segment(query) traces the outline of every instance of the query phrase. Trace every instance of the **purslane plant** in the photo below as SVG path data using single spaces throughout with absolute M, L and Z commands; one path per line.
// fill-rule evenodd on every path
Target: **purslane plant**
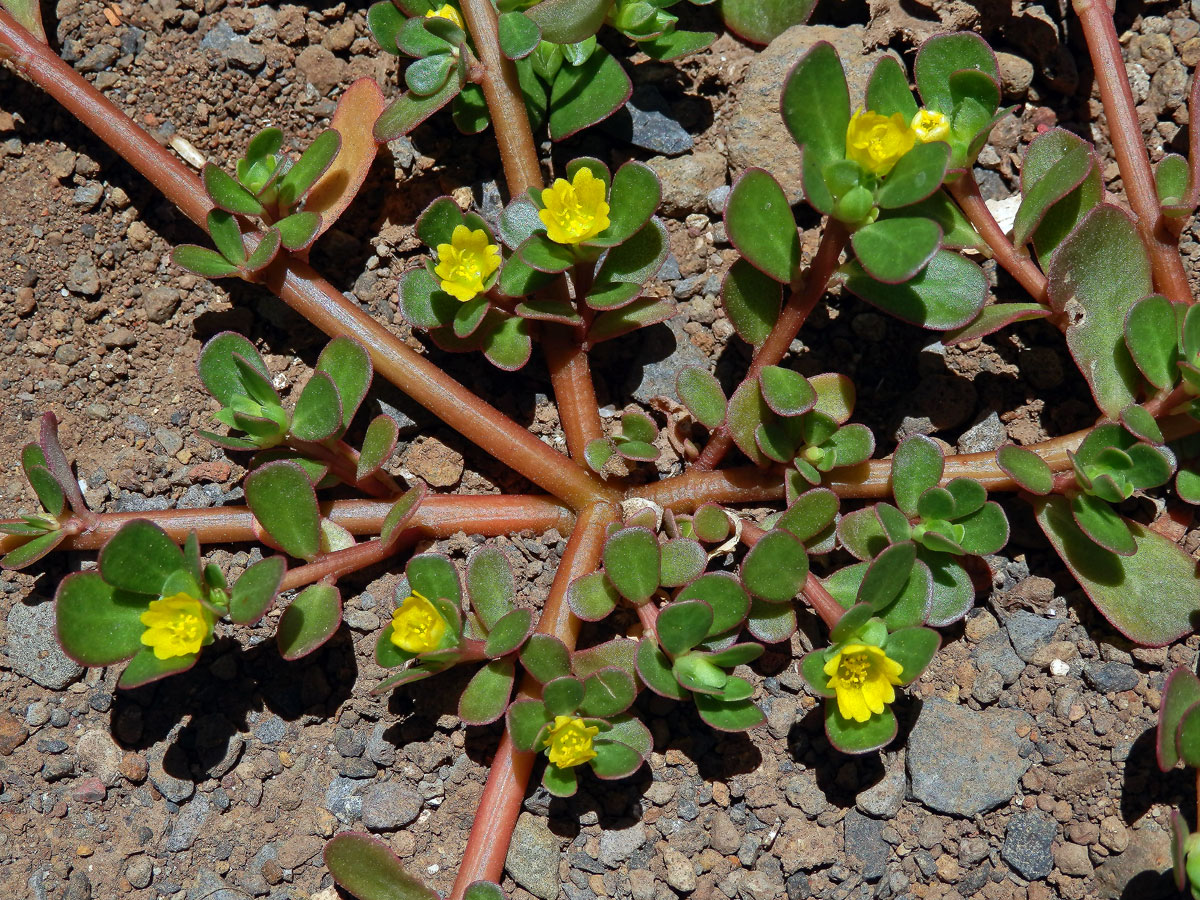
M 53 548 L 101 548 L 99 571 L 65 579 L 55 604 L 64 647 L 89 666 L 130 659 L 121 683 L 133 685 L 189 667 L 216 629 L 251 623 L 282 593 L 299 589 L 280 618 L 277 641 L 289 659 L 320 646 L 340 625 L 338 578 L 404 552 L 420 535 L 556 527 L 571 534 L 547 597 L 529 597 L 500 552 L 484 546 L 468 560 L 465 576 L 436 552 L 411 556 L 375 656 L 393 672 L 376 690 L 388 691 L 462 663 L 481 664 L 458 702 L 464 722 L 506 722 L 452 896 L 494 900 L 513 826 L 536 761 L 552 794 L 574 793 L 581 771 L 616 779 L 636 771 L 653 747 L 636 694 L 643 688 L 692 705 L 712 728 L 741 731 L 763 722 L 750 663 L 795 635 L 806 607 L 829 633 L 799 664 L 812 693 L 825 699 L 826 736 L 845 753 L 868 753 L 894 740 L 901 693 L 934 659 L 942 628 L 969 612 L 988 557 L 1008 543 L 1008 520 L 994 493 L 1020 490 L 1053 548 L 1111 624 L 1136 642 L 1161 646 L 1191 631 L 1200 600 L 1193 560 L 1126 501 L 1172 483 L 1179 499 L 1195 503 L 1200 334 L 1170 221 L 1189 215 L 1200 200 L 1196 130 L 1190 160 L 1170 156 L 1150 171 L 1108 10 L 1087 0 L 1075 4 L 1094 60 L 1131 214 L 1105 198 L 1094 149 L 1056 129 L 1032 141 L 1022 168 L 1022 203 L 1009 236 L 983 205 L 971 166 L 1003 109 L 995 55 L 975 34 L 940 35 L 924 43 L 913 66 L 919 103 L 900 64 L 886 57 L 872 73 L 864 107 L 852 110 L 841 60 L 827 43 L 808 49 L 780 87 L 782 118 L 803 152 L 803 195 L 826 220 L 817 252 L 806 266 L 786 190 L 764 169 L 749 169 L 731 188 L 725 228 L 739 255 L 722 284 L 722 303 L 735 332 L 754 349 L 749 371 L 730 393 L 709 371 L 686 369 L 677 380 L 686 472 L 656 481 L 624 478 L 614 460 L 653 461 L 662 441 L 656 419 L 630 408 L 612 434 L 600 418 L 587 357 L 593 345 L 670 316 L 673 307 L 646 290 L 668 254 L 657 180 L 643 164 L 571 160 L 546 187 L 531 136 L 545 121 L 556 138 L 584 128 L 623 103 L 628 79 L 594 37 L 606 22 L 650 50 L 681 39 L 665 3 L 580 2 L 430 4 L 410 0 L 372 8 L 371 26 L 384 48 L 407 54 L 406 93 L 385 110 L 379 89 L 360 81 L 346 92 L 331 128 L 288 168 L 277 131 L 259 133 L 231 175 L 192 176 L 9 16 L 0 12 L 0 42 L 15 63 L 132 161 L 213 238 L 221 255 L 188 251 L 182 257 L 265 285 L 333 339 L 308 382 L 285 404 L 251 340 L 223 333 L 203 348 L 199 372 L 230 432 L 205 436 L 224 447 L 255 452 L 245 484 L 248 510 L 148 513 L 142 521 L 86 510 L 49 416 L 21 462 L 42 509 L 4 523 L 4 566 L 28 566 Z M 1104 419 L 1096 427 L 1038 445 L 950 457 L 929 437 L 910 437 L 880 460 L 872 431 L 853 421 L 854 385 L 838 372 L 805 378 L 784 359 L 792 340 L 832 283 L 884 311 L 962 342 L 1037 317 L 1059 327 Z M 543 349 L 569 453 L 556 453 L 391 335 L 320 278 L 302 258 L 308 239 L 283 241 L 284 222 L 312 212 L 326 228 L 350 200 L 380 140 L 406 132 L 450 101 L 460 129 L 494 126 L 512 198 L 495 227 L 443 196 L 415 224 L 429 254 L 400 278 L 401 314 L 445 349 L 480 352 L 501 369 L 526 365 L 537 342 Z M 374 373 L 384 376 L 478 445 L 552 496 L 447 498 L 400 487 L 382 470 L 396 442 L 394 422 L 372 420 L 358 452 L 345 441 Z M 330 841 L 325 858 L 336 880 L 359 897 L 434 896 L 377 841 L 347 833 Z M 258 562 L 232 584 L 199 562 L 199 544 L 253 538 L 286 554 Z M 1164 691 L 1165 762 L 1189 757 L 1190 685 Z M 1029 303 L 992 303 L 986 277 L 961 249 L 989 252 L 1030 294 Z M 351 174 L 342 192 L 316 200 L 323 159 Z M 319 500 L 336 482 L 382 502 Z M 782 508 L 755 522 L 735 507 L 783 500 Z M 751 465 L 718 468 L 735 447 Z M 1178 841 L 1183 872 L 1193 850 L 1185 833 Z

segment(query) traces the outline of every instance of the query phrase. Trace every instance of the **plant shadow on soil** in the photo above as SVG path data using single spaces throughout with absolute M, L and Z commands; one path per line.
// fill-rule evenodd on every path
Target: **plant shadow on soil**
M 141 734 L 134 740 L 122 742 L 133 749 L 145 750 L 175 734 L 163 760 L 163 768 L 172 777 L 199 782 L 211 777 L 206 772 L 224 758 L 229 740 L 236 734 L 252 731 L 251 713 L 269 711 L 285 721 L 293 721 L 308 713 L 331 717 L 351 695 L 359 673 L 352 646 L 344 628 L 314 653 L 293 662 L 284 661 L 270 640 L 242 652 L 233 640 L 221 639 L 203 651 L 207 664 L 149 685 L 116 693 L 110 717 L 111 731 L 120 741 L 123 729 L 120 721 L 127 716 L 142 719 Z M 211 669 L 218 660 L 228 657 L 235 660 L 233 674 L 228 680 L 213 676 Z M 188 723 L 175 732 L 184 715 L 190 716 Z M 319 676 L 308 675 L 309 669 L 318 672 Z

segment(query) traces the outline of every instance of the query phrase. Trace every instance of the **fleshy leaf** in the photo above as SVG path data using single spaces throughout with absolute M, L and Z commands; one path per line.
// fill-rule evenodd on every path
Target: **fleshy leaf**
M 782 300 L 782 284 L 760 271 L 743 258 L 739 258 L 729 269 L 722 284 L 722 304 L 737 334 L 748 343 L 756 347 L 760 346 L 770 333 L 779 317 Z
M 283 557 L 275 556 L 263 559 L 247 568 L 235 583 L 230 594 L 229 612 L 230 618 L 235 624 L 254 624 L 263 616 L 273 602 L 281 584 L 286 568 L 286 562 Z
M 789 601 L 799 593 L 809 570 L 808 561 L 803 545 L 788 531 L 778 529 L 765 534 L 747 553 L 742 565 L 741 576 L 746 588 L 752 595 L 768 602 L 784 603 Z
M 657 540 L 652 532 L 644 528 L 627 528 L 613 534 L 605 543 L 603 557 L 605 573 L 620 594 L 635 604 L 643 603 L 650 598 L 658 587 L 661 556 Z
M 320 515 L 314 490 L 304 470 L 294 463 L 281 460 L 264 465 L 245 478 L 246 499 L 257 520 L 280 548 L 293 557 L 311 560 L 320 550 Z
M 335 586 L 319 583 L 308 586 L 292 600 L 280 619 L 277 634 L 277 641 L 281 656 L 286 660 L 298 659 L 316 650 L 332 637 L 342 621 L 342 605 L 340 593 Z
M 358 832 L 343 832 L 333 837 L 325 846 L 324 861 L 334 879 L 341 887 L 360 900 L 438 900 L 439 895 L 417 878 L 406 871 L 396 855 L 380 840 Z
M 515 666 L 511 659 L 493 659 L 479 669 L 465 688 L 459 700 L 458 715 L 467 725 L 483 725 L 495 721 L 503 716 L 507 708 L 515 676 Z
M 801 260 L 799 233 L 784 191 L 770 174 L 761 169 L 751 168 L 734 184 L 725 209 L 726 226 L 731 242 L 754 267 L 782 284 L 790 284 L 796 276 Z

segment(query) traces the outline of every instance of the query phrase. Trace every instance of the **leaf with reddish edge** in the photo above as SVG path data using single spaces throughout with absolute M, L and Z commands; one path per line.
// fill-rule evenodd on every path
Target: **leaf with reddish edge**
M 118 689 L 132 689 L 188 670 L 194 666 L 199 657 L 199 652 L 170 658 L 160 661 L 149 647 L 143 647 L 130 661 L 122 673 L 117 685 Z
M 18 23 L 27 30 L 39 41 L 45 45 L 47 41 L 42 20 L 40 4 L 37 0 L 3 0 L 0 5 L 9 12 Z
M 985 307 L 969 324 L 944 335 L 941 341 L 947 346 L 968 341 L 979 339 L 1017 322 L 1049 317 L 1053 312 L 1038 303 L 999 303 Z
M 1131 216 L 1115 206 L 1103 204 L 1090 212 L 1056 252 L 1048 271 L 1048 296 L 1055 311 L 1067 313 L 1071 321 L 1066 330 L 1066 340 L 1073 357 L 1088 382 L 1098 406 L 1110 417 L 1116 419 L 1124 407 L 1135 401 L 1142 378 L 1124 342 L 1124 321 L 1133 304 L 1153 291 L 1150 262 Z
M 451 101 L 459 94 L 461 87 L 457 79 L 452 77 L 439 91 L 429 97 L 417 97 L 407 92 L 395 98 L 376 120 L 373 129 L 373 135 L 377 141 L 390 141 L 407 134 Z
M 726 425 L 735 444 L 756 464 L 762 466 L 767 465 L 771 462 L 760 448 L 755 438 L 755 433 L 759 425 L 774 416 L 762 396 L 757 380 L 749 380 L 743 382 L 735 391 L 727 407 Z
M 505 714 L 515 677 L 515 667 L 512 659 L 496 659 L 489 662 L 477 671 L 461 695 L 458 710 L 458 717 L 467 725 L 484 725 L 495 721 Z
M 749 344 L 758 347 L 765 341 L 779 318 L 782 301 L 782 285 L 774 279 L 758 270 L 743 258 L 739 258 L 730 268 L 722 283 L 721 292 L 722 304 L 730 321 L 738 335 Z
M 578 43 L 595 34 L 603 24 L 613 0 L 543 0 L 525 13 L 540 29 L 544 39 L 556 43 Z
M 801 261 L 801 249 L 798 229 L 785 193 L 776 180 L 764 169 L 750 168 L 733 185 L 725 210 L 725 221 L 730 240 L 747 261 L 757 269 L 781 284 L 790 284 L 797 274 Z
M 88 508 L 73 472 L 58 438 L 58 421 L 53 412 L 46 412 L 40 422 L 39 445 L 45 458 L 45 464 L 61 487 L 68 502 L 76 516 L 89 528 L 95 527 L 99 522 L 97 515 Z
M 301 467 L 288 461 L 282 460 L 266 464 L 245 478 L 246 501 L 264 530 L 289 555 L 310 561 L 320 550 L 320 516 L 315 493 L 306 473 Z
M 816 0 L 721 0 L 720 9 L 723 20 L 730 30 L 744 39 L 753 43 L 765 45 L 792 26 L 805 23 L 816 5 Z
M 286 560 L 280 556 L 273 556 L 261 560 L 247 568 L 235 583 L 231 592 L 229 607 L 231 620 L 236 624 L 252 625 L 262 617 L 273 602 L 278 591 L 286 570 Z
M 1162 689 L 1156 736 L 1156 754 L 1159 767 L 1164 773 L 1176 767 L 1180 759 L 1176 738 L 1177 729 L 1180 721 L 1187 710 L 1200 701 L 1200 679 L 1188 668 L 1179 666 L 1170 673 Z
M 671 301 L 646 297 L 636 300 L 623 308 L 602 313 L 596 317 L 587 335 L 586 343 L 590 346 L 618 337 L 638 329 L 659 323 L 675 315 L 677 308 Z
M 68 536 L 67 532 L 63 530 L 56 530 L 36 536 L 10 551 L 0 558 L 0 569 L 17 570 L 27 566 L 39 560 L 52 550 Z
M 1178 809 L 1171 809 L 1169 816 L 1169 820 L 1171 832 L 1171 847 L 1173 878 L 1178 891 L 1183 892 L 1187 885 L 1186 861 L 1189 832 L 1186 820 Z
M 1048 464 L 1033 451 L 1011 444 L 1005 444 L 998 449 L 996 455 L 998 466 L 1024 489 L 1034 494 L 1047 495 L 1053 490 L 1053 473 Z
M 1059 495 L 1036 499 L 1034 506 L 1039 525 L 1092 602 L 1116 629 L 1134 642 L 1151 647 L 1164 646 L 1192 632 L 1200 607 L 1196 591 L 1196 562 L 1175 543 L 1131 521 L 1126 521 L 1138 549 L 1132 557 L 1119 557 L 1097 547 L 1075 524 L 1068 501 Z
M 396 446 L 399 428 L 394 419 L 389 416 L 382 414 L 372 420 L 367 429 L 363 442 L 356 470 L 356 478 L 360 481 L 380 470 L 385 462 L 389 459 Z
M 277 642 L 282 657 L 288 661 L 300 658 L 316 650 L 331 638 L 341 624 L 342 616 L 342 605 L 340 593 L 333 585 L 319 583 L 308 586 L 295 597 L 280 619 L 277 632 Z
M 562 141 L 589 126 L 604 120 L 623 106 L 632 94 L 632 83 L 621 64 L 602 47 L 598 46 L 585 63 L 579 66 L 562 65 L 551 88 L 549 126 L 552 141 Z M 580 0 L 567 0 L 577 4 Z
M 398 857 L 381 841 L 362 833 L 344 832 L 333 837 L 325 846 L 324 861 L 337 884 L 360 900 L 439 900 L 439 895 L 405 870 Z

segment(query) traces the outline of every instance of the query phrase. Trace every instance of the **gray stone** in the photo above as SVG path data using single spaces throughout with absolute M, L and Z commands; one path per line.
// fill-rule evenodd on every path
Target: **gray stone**
M 1018 610 L 1009 617 L 1005 624 L 1015 652 L 1027 664 L 1040 648 L 1049 644 L 1060 623 L 1058 620 L 1038 616 L 1025 610 Z
M 560 841 L 549 829 L 544 819 L 522 812 L 516 824 L 506 858 L 506 871 L 519 885 L 541 900 L 555 900 L 558 896 L 560 887 L 559 874 L 559 863 L 561 855 Z
M 159 323 L 165 322 L 173 315 L 179 304 L 181 297 L 180 292 L 173 288 L 159 286 L 151 289 L 143 294 L 142 303 L 147 319 L 152 322 Z
M 91 48 L 75 66 L 78 71 L 85 73 L 94 73 L 103 71 L 109 68 L 120 57 L 120 51 L 116 48 L 106 44 L 100 44 Z
M 418 423 L 403 411 L 379 399 L 377 402 L 380 408 L 380 412 L 393 420 L 397 425 L 399 434 L 403 435 L 407 433 L 411 433 L 417 429 Z
M 1007 635 L 1001 631 L 997 631 L 983 639 L 975 649 L 973 654 L 980 669 L 989 668 L 999 673 L 1006 687 L 1016 681 L 1026 665 L 1014 651 Z
M 1025 711 L 994 709 L 978 712 L 936 698 L 925 702 L 911 734 L 908 745 L 907 764 L 913 795 L 930 809 L 967 817 L 992 809 L 1010 800 L 1016 792 L 1019 780 L 1029 768 L 1031 762 L 1020 754 L 1027 741 L 1016 735 L 1017 726 L 1032 725 L 1032 719 Z
M 1053 869 L 1052 843 L 1058 827 L 1053 819 L 1038 809 L 1030 812 L 1018 813 L 1009 821 L 1000 855 L 1014 870 L 1024 878 L 1031 881 L 1046 877 Z
M 82 668 L 62 652 L 56 637 L 53 603 L 44 602 L 36 605 L 16 603 L 9 612 L 7 619 L 8 639 L 4 651 L 13 670 L 43 687 L 54 690 L 61 690 L 74 681 L 82 674 Z
M 227 886 L 223 880 L 213 871 L 206 869 L 201 869 L 192 885 L 187 891 L 186 900 L 246 900 L 247 895 L 242 892 Z
M 1104 692 L 1117 692 L 1133 690 L 1137 688 L 1139 679 L 1138 672 L 1131 666 L 1116 661 L 1104 662 L 1088 661 L 1083 668 L 1084 678 L 1097 690 Z
M 684 854 L 672 848 L 668 847 L 664 852 L 663 859 L 666 869 L 666 875 L 668 886 L 681 893 L 690 893 L 696 889 L 697 879 L 694 865 Z
M 864 54 L 864 26 L 798 25 L 789 29 L 779 36 L 763 51 L 754 57 L 735 99 L 724 113 L 728 122 L 726 139 L 730 166 L 736 176 L 747 168 L 768 164 L 771 172 L 788 193 L 790 203 L 797 203 L 802 199 L 800 153 L 779 115 L 781 88 L 788 72 L 802 54 L 819 41 L 828 41 L 837 49 L 847 74 L 852 106 L 862 105 L 866 85 L 874 65 L 882 53 Z
M 147 887 L 151 882 L 153 875 L 153 866 L 151 860 L 145 856 L 138 856 L 129 862 L 126 868 L 125 877 L 134 888 L 141 889 Z
M 177 815 L 172 823 L 166 846 L 168 851 L 181 852 L 191 847 L 208 817 L 211 807 L 208 797 L 203 794 L 197 794 L 193 800 Z
M 234 725 L 224 716 L 215 713 L 201 716 L 196 723 L 196 748 L 207 775 L 212 778 L 220 778 L 232 770 L 240 758 L 246 741 Z
M 1004 443 L 1007 438 L 1006 431 L 996 412 L 992 412 L 962 433 L 958 442 L 958 448 L 961 453 L 993 452 Z
M 245 39 L 236 35 L 229 23 L 220 21 L 210 30 L 200 42 L 201 48 L 218 51 L 234 64 L 251 71 L 256 70 L 264 64 L 265 58 L 263 51 Z
M 100 288 L 99 274 L 91 256 L 82 252 L 68 271 L 65 281 L 65 285 L 70 292 L 91 296 L 99 292 Z
M 361 817 L 364 825 L 371 831 L 391 831 L 409 824 L 417 819 L 422 807 L 421 798 L 407 786 L 399 783 L 383 783 L 372 785 L 363 795 Z
M 605 121 L 604 128 L 640 148 L 668 156 L 675 156 L 693 148 L 693 140 L 686 130 L 673 118 L 668 104 L 656 87 L 646 84 L 637 87 L 624 108 Z
M 95 729 L 85 732 L 76 745 L 76 760 L 81 770 L 93 774 L 109 787 L 116 784 L 120 776 L 120 764 L 124 753 L 105 729 Z
M 173 802 L 179 804 L 191 797 L 195 790 L 195 784 L 190 779 L 178 778 L 166 771 L 164 767 L 165 758 L 172 745 L 165 740 L 153 746 L 146 754 L 149 779 L 164 797 Z
M 1170 834 L 1151 820 L 1133 831 L 1127 849 L 1107 860 L 1096 869 L 1094 879 L 1096 896 L 1101 900 L 1118 900 L 1129 895 L 1127 891 L 1131 882 L 1137 879 L 1136 896 L 1141 900 L 1153 900 L 1160 897 L 1178 897 L 1169 874 L 1172 866 Z
M 886 865 L 890 852 L 890 847 L 881 834 L 885 826 L 882 821 L 865 816 L 853 808 L 847 814 L 844 821 L 844 831 L 845 849 L 851 864 L 868 883 L 878 881 L 886 872 Z
M 602 863 L 610 868 L 614 868 L 631 857 L 634 853 L 646 843 L 645 826 L 640 821 L 624 828 L 613 828 L 602 833 L 600 839 L 599 859 Z
M 97 206 L 103 197 L 103 186 L 97 182 L 89 182 L 77 187 L 73 195 L 73 202 L 84 211 L 90 210 Z
M 907 791 L 907 784 L 905 764 L 905 753 L 903 749 L 894 754 L 887 754 L 884 761 L 885 773 L 880 781 L 860 792 L 856 799 L 856 807 L 867 815 L 882 819 L 890 819 L 898 813 Z
M 278 715 L 272 715 L 257 724 L 254 730 L 254 736 L 264 744 L 273 744 L 283 739 L 286 733 L 286 725 Z
M 660 208 L 663 214 L 681 219 L 689 213 L 701 211 L 706 207 L 708 195 L 716 188 L 724 184 L 726 179 L 726 160 L 721 154 L 709 151 L 701 151 L 684 157 L 672 158 L 657 155 L 646 162 L 662 181 L 662 202 Z
M 690 336 L 684 331 L 680 316 L 676 316 L 663 323 L 670 332 L 670 338 L 674 343 L 674 347 L 660 359 L 648 363 L 642 368 L 639 382 L 633 387 L 632 396 L 640 402 L 648 403 L 656 396 L 676 397 L 676 378 L 682 369 L 689 366 L 696 366 L 707 369 L 708 360 L 691 341 Z M 667 334 L 660 329 L 655 329 L 654 340 Z M 633 379 L 639 374 L 634 370 Z
M 381 723 L 375 725 L 365 745 L 366 756 L 373 762 L 380 766 L 389 767 L 395 762 L 396 750 L 395 745 L 386 739 L 385 735 L 389 726 Z
M 324 804 L 325 808 L 341 821 L 348 824 L 359 817 L 362 811 L 363 800 L 361 794 L 362 782 L 358 780 L 335 776 L 330 782 L 326 795 Z
M 181 450 L 183 446 L 183 441 L 177 432 L 164 428 L 158 428 L 155 432 L 155 437 L 164 450 L 167 455 L 173 456 Z
M 706 198 L 709 211 L 715 215 L 720 216 L 724 214 L 726 204 L 732 187 L 728 185 L 722 185 L 713 189 Z

